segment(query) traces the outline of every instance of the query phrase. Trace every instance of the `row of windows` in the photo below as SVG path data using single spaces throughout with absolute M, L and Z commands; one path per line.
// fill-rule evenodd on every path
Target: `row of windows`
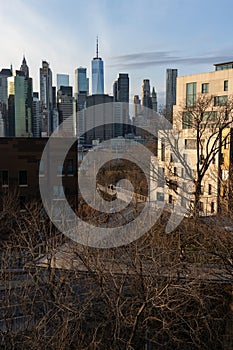
M 196 91 L 197 89 L 196 84 L 197 86 L 196 82 L 186 83 L 186 106 L 189 107 L 194 107 L 196 104 Z M 214 103 L 215 106 L 223 105 L 225 104 L 227 100 L 227 96 L 217 96 Z M 202 83 L 201 88 L 201 92 L 204 93 L 208 93 L 209 91 L 209 83 Z M 228 80 L 224 80 L 223 83 L 223 91 L 227 92 L 228 90 Z
M 209 83 L 202 83 L 201 88 L 201 92 L 204 93 L 208 93 L 209 91 Z M 223 91 L 228 91 L 228 80 L 224 80 L 223 83 Z
M 18 173 L 18 182 L 19 186 L 27 186 L 28 184 L 28 180 L 27 171 L 25 170 L 20 170 Z M 8 186 L 9 184 L 9 174 L 8 170 L 2 170 L 1 173 L 1 180 L 2 186 Z
M 157 192 L 157 201 L 162 202 L 164 202 L 164 193 L 161 192 Z M 200 212 L 204 212 L 204 204 L 201 200 L 199 203 L 199 210 Z M 210 209 L 211 213 L 214 213 L 215 209 L 215 204 L 216 203 L 212 202 L 210 204 Z M 185 198 L 183 197 L 181 197 L 181 205 L 184 207 L 186 207 L 187 202 Z M 168 200 L 169 204 L 174 204 L 174 200 L 175 201 L 172 195 L 169 195 Z M 190 204 L 191 208 L 193 205 L 193 201 L 191 201 Z
M 60 176 L 64 176 L 65 174 L 70 175 L 74 175 L 74 168 L 73 159 L 68 159 L 65 163 L 65 165 L 57 165 L 57 175 Z M 42 159 L 39 163 L 39 175 L 42 176 L 43 176 L 45 172 L 45 168 L 43 160 Z

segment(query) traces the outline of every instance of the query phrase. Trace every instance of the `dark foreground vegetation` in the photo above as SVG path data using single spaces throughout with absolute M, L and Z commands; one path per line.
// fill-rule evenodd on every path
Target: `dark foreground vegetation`
M 224 229 L 222 218 L 209 222 L 184 220 L 175 232 L 166 235 L 164 229 L 166 218 L 165 214 L 153 229 L 136 242 L 124 247 L 105 250 L 84 247 L 70 241 L 59 233 L 45 217 L 42 221 L 40 208 L 35 204 L 20 212 L 14 202 L 9 200 L 6 204 L 0 219 L 1 237 L 6 239 L 1 244 L 0 293 L 0 349 L 38 350 L 43 349 L 105 350 L 126 349 L 130 350 L 155 349 L 169 350 L 174 349 L 190 350 L 199 349 L 232 349 L 232 323 L 233 245 L 233 235 L 231 231 Z

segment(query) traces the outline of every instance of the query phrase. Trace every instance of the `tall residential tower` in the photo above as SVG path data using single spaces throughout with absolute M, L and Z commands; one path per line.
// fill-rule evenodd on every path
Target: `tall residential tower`
M 176 105 L 176 81 L 178 73 L 178 70 L 176 69 L 167 69 L 166 72 L 166 112 L 167 118 L 171 123 L 173 120 L 173 106 Z

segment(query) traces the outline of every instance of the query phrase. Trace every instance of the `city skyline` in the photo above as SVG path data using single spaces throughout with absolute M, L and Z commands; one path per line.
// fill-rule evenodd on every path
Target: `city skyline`
M 15 0 L 13 4 L 2 2 L 0 17 L 2 32 L 2 42 L 1 67 L 8 68 L 12 62 L 14 70 L 19 68 L 24 53 L 34 81 L 34 91 L 39 91 L 39 69 L 42 60 L 47 60 L 54 74 L 53 78 L 58 74 L 70 74 L 70 84 L 74 87 L 74 70 L 80 66 L 87 67 L 89 78 L 91 74 L 91 61 L 95 53 L 96 36 L 99 36 L 99 52 L 105 63 L 105 93 L 112 94 L 112 84 L 117 79 L 118 73 L 128 73 L 130 80 L 130 102 L 134 95 L 140 94 L 143 79 L 150 79 L 151 86 L 155 86 L 158 96 L 159 103 L 164 102 L 166 79 L 166 68 L 177 68 L 179 75 L 193 74 L 213 70 L 213 64 L 232 60 L 232 46 L 230 39 L 232 26 L 230 14 L 233 4 L 227 0 L 222 1 L 220 6 L 228 11 L 221 11 L 208 0 L 204 3 L 198 0 L 194 3 L 185 1 L 135 1 L 133 7 L 131 2 L 118 1 L 117 3 L 104 1 L 98 1 L 87 3 L 84 8 L 82 2 L 69 0 L 65 3 L 58 1 L 48 1 L 45 7 L 33 0 L 29 1 Z

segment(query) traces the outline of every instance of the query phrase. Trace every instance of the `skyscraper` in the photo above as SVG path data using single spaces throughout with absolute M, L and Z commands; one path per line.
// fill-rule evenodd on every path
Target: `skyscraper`
M 40 68 L 40 99 L 42 107 L 42 115 L 41 132 L 41 136 L 49 136 L 53 130 L 53 122 L 52 117 L 53 119 L 52 108 L 53 102 L 52 81 L 52 72 L 50 68 L 49 69 L 49 65 L 46 61 L 42 61 L 42 68 Z
M 32 86 L 32 78 L 29 77 L 29 69 L 27 65 L 25 57 L 23 57 L 22 66 L 21 64 L 20 70 L 16 70 L 15 75 L 11 77 L 8 77 L 8 107 L 8 125 L 7 136 L 25 137 L 32 136 L 32 103 L 33 99 Z
M 98 52 L 98 38 L 97 36 L 96 49 L 96 57 L 93 58 L 92 63 L 92 93 L 93 95 L 98 94 L 104 94 L 104 63 L 102 59 L 102 58 L 99 57 Z
M 7 79 L 12 76 L 12 73 L 10 69 L 2 69 L 0 73 L 0 112 L 2 120 L 3 125 L 4 133 L 5 136 L 9 136 L 8 133 L 9 126 L 8 115 L 8 84 Z
M 114 130 L 114 137 L 123 136 L 129 131 L 129 105 L 128 107 L 129 99 L 129 77 L 127 73 L 120 73 L 117 81 L 114 82 L 113 89 L 114 102 L 124 102 L 124 104 L 118 103 L 120 104 L 115 104 L 114 109 L 114 123 L 115 121 Z
M 176 79 L 178 75 L 178 70 L 176 69 L 167 69 L 166 72 L 166 115 L 169 121 L 172 122 L 173 108 L 174 105 L 176 105 Z
M 71 86 L 61 86 L 57 93 L 57 105 L 59 116 L 59 123 L 60 125 L 63 121 L 71 116 L 73 116 L 73 91 Z
M 75 70 L 75 92 L 76 96 L 77 94 L 85 92 L 88 96 L 89 92 L 89 80 L 87 77 L 87 69 L 83 67 L 80 67 Z
M 40 107 L 39 98 L 39 94 L 38 92 L 34 92 L 33 95 L 33 112 L 32 127 L 33 137 L 40 137 Z
M 117 81 L 114 82 L 113 89 L 114 101 L 117 102 L 125 102 L 129 103 L 129 77 L 127 73 L 120 73 Z
M 150 83 L 149 79 L 145 79 L 143 80 L 142 91 L 142 104 L 143 106 L 151 109 L 152 107 L 151 95 L 150 90 Z
M 57 74 L 57 90 L 59 90 L 61 86 L 69 86 L 69 75 L 65 74 Z
M 157 95 L 155 91 L 155 90 L 154 86 L 152 90 L 151 99 L 152 109 L 157 112 Z

